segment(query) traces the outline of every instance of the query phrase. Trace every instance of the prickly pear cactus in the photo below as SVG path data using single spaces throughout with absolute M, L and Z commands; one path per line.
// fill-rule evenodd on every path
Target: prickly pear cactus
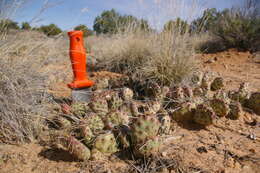
M 128 88 L 124 87 L 122 90 L 121 88 L 120 95 L 124 101 L 131 101 L 133 98 L 134 94 L 132 90 Z
M 160 123 L 159 134 L 161 135 L 166 134 L 170 134 L 171 128 L 171 118 L 166 110 L 160 110 L 158 113 L 158 119 Z
M 151 114 L 155 114 L 160 110 L 162 105 L 161 106 L 161 102 L 157 101 L 154 101 L 152 100 L 147 102 L 149 109 L 150 110 L 146 113 Z
M 97 114 L 92 112 L 93 113 L 88 114 L 84 119 L 85 124 L 88 125 L 89 128 L 94 132 L 98 132 L 104 129 L 105 126 L 102 120 Z
M 131 126 L 132 134 L 132 139 L 134 143 L 141 143 L 156 136 L 158 133 L 160 126 L 160 124 L 155 115 L 143 115 L 136 119 L 137 120 L 133 122 Z
M 108 106 L 108 104 L 105 98 L 99 97 L 94 97 L 89 104 L 90 108 L 101 117 L 105 117 L 105 116 L 108 112 L 109 111 Z
M 201 125 L 207 126 L 213 124 L 216 118 L 215 112 L 214 112 L 212 108 L 206 105 L 202 104 L 198 105 L 195 111 L 194 117 L 193 118 L 194 122 L 195 122 Z
M 229 104 L 230 111 L 228 115 L 228 119 L 229 118 L 233 120 L 235 120 L 239 119 L 239 117 L 243 115 L 243 110 L 241 104 L 238 102 L 233 102 L 235 101 L 231 102 L 230 106 Z
M 114 92 L 111 96 L 111 99 L 108 100 L 108 106 L 110 110 L 115 110 L 119 108 L 124 102 L 119 96 L 119 93 L 118 92 Z
M 154 82 L 150 82 L 146 84 L 144 91 L 145 91 L 145 95 L 150 98 L 156 98 L 158 94 L 159 95 L 161 92 L 161 88 L 158 83 Z
M 94 92 L 96 90 L 103 90 L 108 88 L 109 86 L 109 80 L 107 78 L 103 78 L 95 81 L 95 85 L 93 87 Z
M 220 90 L 220 89 L 224 87 L 224 79 L 222 77 L 218 77 L 214 79 L 211 85 L 211 90 L 214 91 Z
M 124 125 L 122 126 L 120 126 L 113 130 L 115 138 L 116 138 L 117 143 L 118 143 L 120 148 L 123 149 L 129 148 L 131 145 L 131 132 L 129 127 Z
M 136 157 L 140 157 L 141 158 L 146 157 L 144 158 L 155 156 L 159 153 L 160 147 L 162 144 L 162 140 L 158 137 L 154 137 L 156 138 L 150 139 L 142 143 L 138 144 L 134 146 L 134 150 L 133 150 Z
M 104 154 L 101 154 L 103 153 L 98 150 L 94 148 L 94 149 L 91 150 L 91 155 L 90 160 L 94 161 L 98 161 L 107 160 Z
M 228 95 L 231 100 L 239 102 L 243 105 L 246 104 L 246 103 L 249 98 L 251 93 L 250 93 L 248 84 L 246 83 L 242 83 L 240 86 L 240 87 L 238 91 L 230 91 Z
M 171 115 L 172 119 L 178 122 L 185 122 L 192 121 L 193 119 L 194 114 L 194 110 L 196 107 L 196 105 L 195 104 L 190 102 L 185 102 L 187 103 L 183 103 L 175 110 L 170 112 L 170 117 Z
M 226 100 L 220 99 L 213 99 L 211 100 L 210 101 L 210 105 L 216 114 L 217 115 L 220 117 L 223 117 L 228 115 L 229 111 L 230 111 L 229 106 L 227 102 L 224 101 Z
M 228 96 L 227 92 L 226 92 L 223 90 L 219 90 L 214 94 L 213 98 L 216 99 L 220 99 L 224 100 L 227 104 L 229 104 L 231 100 L 230 99 Z
M 84 117 L 86 114 L 88 110 L 88 107 L 86 103 L 82 103 L 78 102 L 79 103 L 73 103 L 71 106 L 71 111 L 73 114 L 74 115 L 78 117 Z
M 170 88 L 166 86 L 165 86 L 161 88 L 161 92 L 156 96 L 155 100 L 162 102 L 160 103 L 163 104 L 164 104 L 165 99 L 167 95 L 170 91 Z
M 102 134 L 99 135 L 95 140 L 93 147 L 94 148 L 100 151 L 101 153 L 106 154 L 112 154 L 118 151 L 116 140 L 113 134 L 109 132 L 108 133 Z
M 194 85 L 199 86 L 200 86 L 202 82 L 203 74 L 202 72 L 195 72 L 192 76 L 191 80 Z
M 59 116 L 55 116 L 53 120 L 54 124 L 54 126 L 59 128 L 60 129 L 67 129 L 71 128 L 72 124 L 73 123 L 64 117 L 62 116 L 57 115 Z
M 203 78 L 202 77 L 201 89 L 202 87 L 205 91 L 209 91 L 211 89 L 211 85 L 214 79 L 215 74 L 212 72 L 205 72 Z
M 60 145 L 65 149 L 71 153 L 75 158 L 79 160 L 84 161 L 89 159 L 91 154 L 89 149 L 87 147 L 74 137 L 66 134 L 58 134 L 60 135 L 56 136 L 55 135 L 56 141 L 57 142 L 59 146 Z
M 184 86 L 183 88 L 184 96 L 187 98 L 192 98 L 193 96 L 193 92 L 192 88 L 188 86 Z
M 110 78 L 109 81 L 109 86 L 112 88 L 121 88 L 125 86 L 127 86 L 127 85 L 129 82 L 129 77 L 124 75 L 125 76 L 119 76 L 116 78 Z
M 184 92 L 182 87 L 176 86 L 172 88 L 171 87 L 169 93 L 167 95 L 168 98 L 176 100 L 181 100 L 185 98 L 184 96 Z
M 107 128 L 112 129 L 115 127 L 122 125 L 127 125 L 129 122 L 129 117 L 127 113 L 122 111 L 116 110 L 112 110 L 114 111 L 109 112 L 106 117 L 103 118 L 104 121 Z
M 260 92 L 256 92 L 252 94 L 247 102 L 247 106 L 251 109 L 257 114 L 260 115 Z
M 87 146 L 91 147 L 91 143 L 92 143 L 95 136 L 94 135 L 89 126 L 86 125 L 88 124 L 81 124 L 79 128 L 80 132 L 80 139 L 81 137 L 83 141 Z
M 150 112 L 150 108 L 149 108 L 148 104 L 145 103 L 140 101 L 132 101 L 130 105 L 132 113 L 132 115 L 137 117 L 144 114 L 148 114 Z
M 204 96 L 204 92 L 202 88 L 198 87 L 197 87 L 193 89 L 193 95 L 196 97 L 200 97 Z

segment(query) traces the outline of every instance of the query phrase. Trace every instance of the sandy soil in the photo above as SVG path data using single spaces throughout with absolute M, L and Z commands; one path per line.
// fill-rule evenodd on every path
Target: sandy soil
M 238 120 L 234 121 L 223 118 L 217 121 L 216 125 L 208 127 L 207 129 L 201 129 L 195 125 L 189 124 L 189 126 L 175 124 L 173 135 L 174 139 L 162 148 L 162 156 L 158 157 L 157 159 L 140 163 L 126 158 L 125 159 L 124 154 L 111 156 L 108 160 L 97 162 L 92 161 L 82 162 L 75 161 L 69 153 L 61 150 L 53 150 L 47 146 L 36 143 L 21 146 L 5 145 L 0 145 L 0 172 L 3 173 L 33 172 L 38 173 L 63 173 L 108 172 L 169 172 L 184 173 L 188 172 L 199 173 L 258 173 L 260 166 L 260 116 L 245 112 L 243 116 Z M 233 49 L 228 51 L 215 54 L 197 55 L 202 61 L 203 70 L 211 70 L 220 73 L 227 81 L 227 89 L 236 89 L 241 82 L 249 82 L 253 90 L 260 90 L 260 64 L 252 61 L 252 55 L 248 52 L 238 52 Z M 69 93 L 64 84 L 63 89 L 59 88 L 57 91 Z M 51 91 L 55 92 L 54 85 Z

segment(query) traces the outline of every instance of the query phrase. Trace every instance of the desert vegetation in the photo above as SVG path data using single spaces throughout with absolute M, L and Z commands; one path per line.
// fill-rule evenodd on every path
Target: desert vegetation
M 258 126 L 259 104 L 259 87 L 251 91 L 249 86 L 241 81 L 240 87 L 229 91 L 225 87 L 225 78 L 215 73 L 204 70 L 197 55 L 215 53 L 232 49 L 253 53 L 260 50 L 260 15 L 258 1 L 248 0 L 245 6 L 219 11 L 214 8 L 206 9 L 200 17 L 189 21 L 173 16 L 160 30 L 152 27 L 147 20 L 126 14 L 121 14 L 114 9 L 104 11 L 94 19 L 93 30 L 82 24 L 75 26 L 73 30 L 81 30 L 84 34 L 88 58 L 87 64 L 90 75 L 97 85 L 93 89 L 93 97 L 90 103 L 76 103 L 71 100 L 70 91 L 66 87 L 66 83 L 72 80 L 71 66 L 68 55 L 69 43 L 66 33 L 55 24 L 33 26 L 26 21 L 19 24 L 11 19 L 11 12 L 17 9 L 16 1 L 0 3 L 0 133 L 0 142 L 4 144 L 12 144 L 39 143 L 45 146 L 67 152 L 78 162 L 87 160 L 98 161 L 113 157 L 114 153 L 129 166 L 122 171 L 143 172 L 173 171 L 178 172 L 203 172 L 203 170 L 187 164 L 182 157 L 175 155 L 171 157 L 159 151 L 161 146 L 168 144 L 180 137 L 174 134 L 177 128 L 188 129 L 184 133 L 194 135 L 202 129 L 213 130 L 217 135 L 220 129 L 244 136 L 246 132 L 237 131 L 239 125 L 227 127 L 225 123 L 245 123 L 241 119 L 248 114 L 252 117 L 249 125 L 240 125 L 244 127 Z M 248 135 L 255 143 L 249 145 L 253 147 L 259 145 L 259 137 Z M 57 91 L 52 90 L 55 85 L 60 87 L 65 85 L 66 89 Z M 234 154 L 225 153 L 225 157 L 235 158 Z M 247 156 L 256 165 L 257 158 Z M 199 153 L 206 153 L 205 148 L 199 148 Z M 175 144 L 181 148 L 185 148 L 184 144 Z M 245 158 L 237 156 L 237 160 Z M 258 148 L 254 148 L 256 154 Z

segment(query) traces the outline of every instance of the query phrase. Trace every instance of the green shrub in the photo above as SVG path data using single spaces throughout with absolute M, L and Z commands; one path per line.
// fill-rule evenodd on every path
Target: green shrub
M 83 31 L 84 37 L 86 37 L 92 35 L 93 35 L 93 31 L 91 30 L 85 25 L 80 24 L 80 25 L 77 26 L 73 29 L 79 31 Z
M 230 9 L 232 10 L 225 9 L 227 10 L 222 11 L 216 22 L 216 24 L 214 28 L 212 28 L 212 32 L 219 38 L 223 41 L 227 48 L 237 48 L 245 50 L 252 50 L 256 44 L 260 39 L 260 17 L 254 14 L 256 14 L 257 13 L 247 11 L 247 12 L 242 11 L 244 10 L 238 9 Z
M 151 30 L 149 25 L 147 21 L 143 19 L 139 19 L 131 15 L 122 15 L 117 12 L 113 9 L 112 10 L 101 12 L 103 13 L 99 16 L 95 18 L 94 25 L 93 27 L 95 32 L 98 34 L 115 34 L 119 32 L 129 32 L 127 31 L 131 30 L 131 32 L 135 30 L 136 32 L 140 30 L 144 31 L 148 31 Z
M 171 20 L 167 22 L 164 26 L 164 27 L 163 31 L 166 32 L 176 32 L 176 31 L 181 34 L 184 34 L 189 32 L 190 28 L 189 24 L 185 21 L 184 21 L 179 18 L 178 17 L 175 21 Z
M 5 20 L 1 20 L 0 23 L 0 31 L 4 31 L 8 30 L 13 29 L 17 30 L 20 29 L 18 23 L 13 21 L 9 19 L 3 19 Z
M 37 29 L 42 32 L 48 36 L 54 36 L 60 34 L 62 31 L 59 27 L 54 24 L 50 24 L 50 25 L 41 26 L 41 27 Z
M 31 30 L 31 27 L 29 23 L 27 22 L 23 22 L 21 28 L 23 30 Z

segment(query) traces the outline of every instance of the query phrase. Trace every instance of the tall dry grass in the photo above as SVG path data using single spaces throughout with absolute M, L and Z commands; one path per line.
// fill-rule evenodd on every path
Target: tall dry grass
M 93 39 L 88 42 L 91 46 L 91 53 L 97 60 L 99 69 L 104 69 L 115 72 L 126 74 L 138 80 L 150 80 L 155 81 L 163 85 L 170 85 L 174 83 L 179 83 L 188 78 L 197 68 L 197 62 L 195 56 L 195 42 L 198 39 L 188 33 L 184 34 L 180 34 L 179 32 L 165 32 L 161 33 L 151 32 L 141 32 L 129 32 L 119 33 L 110 37 L 98 36 L 98 42 L 93 42 Z
M 61 47 L 63 40 L 56 40 L 52 38 L 48 38 L 40 33 L 30 31 L 22 32 L 13 31 L 9 33 L 0 48 L 0 65 L 1 63 L 0 73 L 0 142 L 5 142 L 12 143 L 30 141 L 38 138 L 45 128 L 45 121 L 51 114 L 50 103 L 54 103 L 51 96 L 48 92 L 48 86 L 50 82 L 50 76 L 56 75 L 58 76 L 62 75 L 55 71 L 49 71 L 47 67 L 51 64 L 59 66 L 58 65 L 67 61 L 64 58 L 65 51 Z

